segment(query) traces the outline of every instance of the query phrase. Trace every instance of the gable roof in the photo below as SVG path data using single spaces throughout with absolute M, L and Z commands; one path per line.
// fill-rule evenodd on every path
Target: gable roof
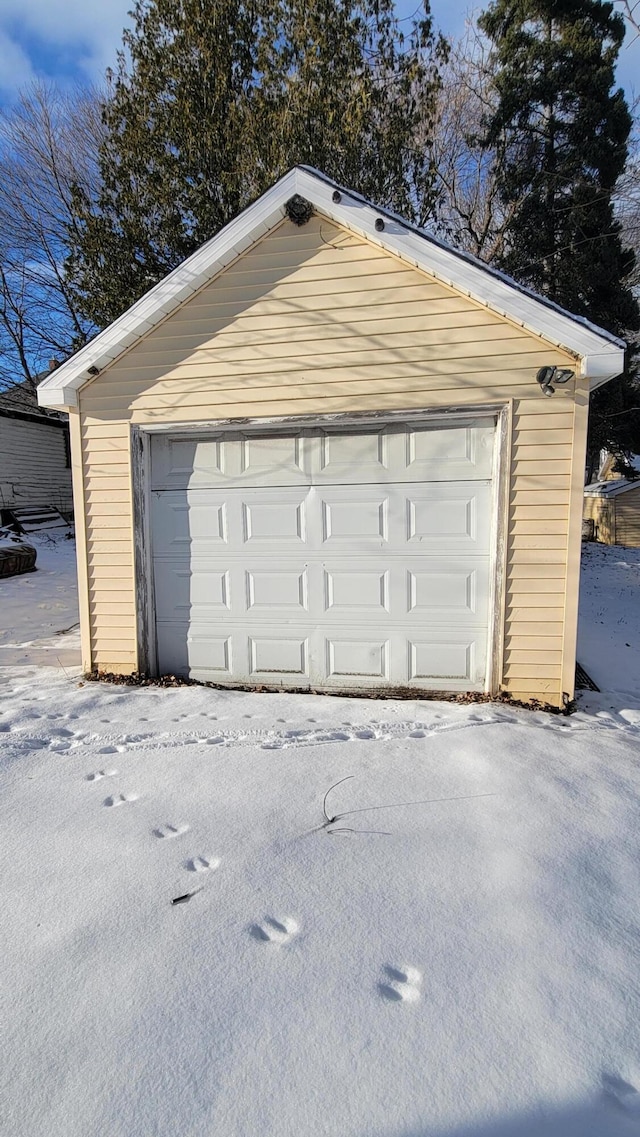
M 78 405 L 77 391 L 286 217 L 285 204 L 296 193 L 310 201 L 317 212 L 424 271 L 450 287 L 579 358 L 579 374 L 590 378 L 592 389 L 620 374 L 624 366 L 624 342 L 578 316 L 574 316 L 470 255 L 454 249 L 387 210 L 378 208 L 355 192 L 343 188 L 316 170 L 300 166 L 293 169 L 140 299 L 95 338 L 43 381 L 38 390 L 39 404 L 53 407 Z
M 584 491 L 585 497 L 590 497 L 611 498 L 632 489 L 640 489 L 640 478 L 632 480 L 621 478 L 593 483 L 586 486 Z

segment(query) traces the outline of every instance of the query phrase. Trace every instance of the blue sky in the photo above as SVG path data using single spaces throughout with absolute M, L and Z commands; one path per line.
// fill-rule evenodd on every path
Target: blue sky
M 0 11 L 0 102 L 10 103 L 18 88 L 37 77 L 71 84 L 78 82 L 99 82 L 107 66 L 113 65 L 132 0 L 2 0 Z M 446 34 L 455 36 L 463 27 L 466 13 L 472 9 L 464 0 L 432 0 L 432 10 L 437 24 Z M 640 38 L 628 47 L 623 47 L 618 70 L 618 78 L 631 98 L 637 82 L 635 76 L 640 74 Z M 417 7 L 417 0 L 399 0 L 397 5 L 400 16 L 409 16 Z

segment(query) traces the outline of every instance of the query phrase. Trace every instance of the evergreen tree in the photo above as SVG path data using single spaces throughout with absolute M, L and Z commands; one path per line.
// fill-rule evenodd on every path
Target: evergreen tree
M 79 189 L 74 197 L 79 224 L 70 235 L 71 251 L 67 269 L 85 315 L 103 327 L 296 163 L 310 164 L 379 202 L 424 222 L 433 200 L 433 174 L 427 149 L 418 143 L 433 118 L 438 81 L 437 65 L 445 50 L 426 11 L 405 41 L 389 0 L 236 0 L 136 0 L 133 29 L 124 32 L 124 47 L 104 114 L 107 135 L 101 151 L 102 190 L 93 201 Z
M 624 19 L 604 0 L 495 0 L 478 22 L 493 44 L 498 102 L 487 124 L 485 146 L 496 148 L 500 194 L 505 204 L 518 203 L 509 222 L 500 264 L 506 271 L 564 307 L 627 339 L 640 328 L 639 308 L 629 283 L 635 257 L 622 243 L 620 222 L 614 217 L 613 198 L 617 182 L 625 168 L 631 120 L 622 90 L 614 89 L 614 67 L 624 36 Z M 592 404 L 589 450 L 592 454 L 603 445 L 621 454 L 640 447 L 640 394 L 636 379 L 628 374 L 595 394 Z

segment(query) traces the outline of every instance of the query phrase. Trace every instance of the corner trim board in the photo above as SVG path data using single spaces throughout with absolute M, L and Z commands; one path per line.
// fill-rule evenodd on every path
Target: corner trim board
M 158 671 L 157 658 L 155 601 L 154 596 L 149 494 L 151 481 L 150 472 L 150 437 L 144 429 L 133 426 L 131 430 L 131 457 L 135 587 L 136 599 L 136 625 L 138 672 L 156 676 Z
M 509 401 L 497 413 L 493 477 L 493 516 L 494 536 L 492 541 L 493 555 L 491 582 L 489 621 L 489 651 L 486 692 L 497 696 L 503 684 L 506 611 L 506 586 L 508 562 L 508 533 L 511 468 L 511 451 L 513 412 L 513 402 Z

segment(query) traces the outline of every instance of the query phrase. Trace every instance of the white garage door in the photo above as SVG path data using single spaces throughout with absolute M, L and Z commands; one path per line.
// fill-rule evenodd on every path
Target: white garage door
M 207 681 L 340 689 L 394 686 L 439 689 L 483 689 L 486 680 L 492 533 L 491 486 L 495 423 L 483 419 L 439 427 L 387 426 L 343 432 L 315 429 L 292 435 L 155 436 L 152 446 L 151 520 L 159 670 Z

